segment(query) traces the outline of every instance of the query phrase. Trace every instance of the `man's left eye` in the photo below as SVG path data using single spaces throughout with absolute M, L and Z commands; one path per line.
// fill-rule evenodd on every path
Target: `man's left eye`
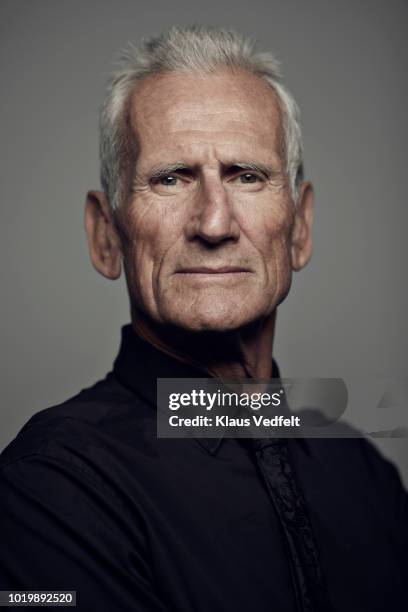
M 257 182 L 261 179 L 255 174 L 251 173 L 244 173 L 246 174 L 241 174 L 239 177 L 240 182 L 243 184 L 252 184 Z

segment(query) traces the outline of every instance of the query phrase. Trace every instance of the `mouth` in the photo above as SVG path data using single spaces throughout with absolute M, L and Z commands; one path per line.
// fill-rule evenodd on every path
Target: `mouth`
M 252 272 L 249 269 L 240 267 L 232 266 L 214 267 L 198 266 L 200 267 L 182 268 L 176 271 L 177 274 L 191 274 L 214 275 L 237 274 L 248 273 Z

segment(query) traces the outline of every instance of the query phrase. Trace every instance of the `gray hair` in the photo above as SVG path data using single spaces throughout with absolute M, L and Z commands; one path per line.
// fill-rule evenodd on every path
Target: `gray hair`
M 281 111 L 283 130 L 283 152 L 292 198 L 297 201 L 299 185 L 303 179 L 303 151 L 299 109 L 292 95 L 283 83 L 278 61 L 268 52 L 257 52 L 253 41 L 236 32 L 212 27 L 193 26 L 189 27 L 174 27 L 156 37 L 143 41 L 139 47 L 130 44 L 123 51 L 121 57 L 122 62 L 118 71 L 114 73 L 109 83 L 107 94 L 101 110 L 100 123 L 100 146 L 101 182 L 112 209 L 116 209 L 129 192 L 135 148 L 130 141 L 129 100 L 137 83 L 151 75 L 168 72 L 213 72 L 221 68 L 240 69 L 248 71 L 266 81 L 274 91 Z

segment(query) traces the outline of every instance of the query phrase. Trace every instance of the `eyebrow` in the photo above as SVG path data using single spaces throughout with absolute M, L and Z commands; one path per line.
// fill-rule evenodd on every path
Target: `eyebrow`
M 264 175 L 269 178 L 279 175 L 280 173 L 278 170 L 269 165 L 260 163 L 235 161 L 229 164 L 223 164 L 224 167 L 234 167 L 239 168 L 243 170 L 251 170 L 259 173 Z
M 175 163 L 163 165 L 154 166 L 150 171 L 146 173 L 151 178 L 159 178 L 165 175 L 173 173 L 182 170 L 192 170 L 192 167 L 183 162 L 175 162 Z
M 269 178 L 280 175 L 282 173 L 275 168 L 269 165 L 260 163 L 250 162 L 232 161 L 229 163 L 223 163 L 221 167 L 225 170 L 229 168 L 238 168 L 244 170 L 255 171 Z M 192 166 L 180 161 L 174 163 L 154 166 L 147 174 L 148 174 L 150 178 L 159 178 L 168 174 L 183 170 L 192 171 L 196 169 L 195 165 Z

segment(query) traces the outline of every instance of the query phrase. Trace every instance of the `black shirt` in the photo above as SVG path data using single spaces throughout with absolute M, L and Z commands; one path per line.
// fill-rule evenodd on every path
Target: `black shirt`
M 156 377 L 203 377 L 203 373 L 171 357 L 136 336 L 130 326 L 123 327 L 122 344 L 112 372 L 106 378 L 66 402 L 35 414 L 0 456 L 0 590 L 77 590 L 77 609 L 93 611 L 242 612 L 292 612 L 300 608 L 295 599 L 290 553 L 284 539 L 282 526 L 250 449 L 242 441 L 231 439 L 156 439 Z M 295 439 L 287 441 L 292 462 L 301 484 L 332 609 L 344 612 L 395 612 L 408 609 L 408 501 L 395 468 L 364 439 Z

